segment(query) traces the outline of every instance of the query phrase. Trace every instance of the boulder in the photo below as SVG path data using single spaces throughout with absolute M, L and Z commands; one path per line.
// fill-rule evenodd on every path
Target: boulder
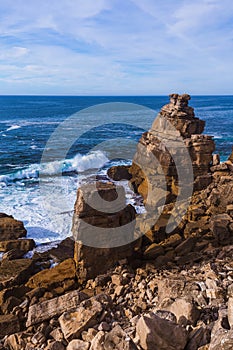
M 19 332 L 20 330 L 20 324 L 18 318 L 14 315 L 0 315 L 0 339 L 7 335 L 8 335 Z
M 95 298 L 91 298 L 86 301 L 82 302 L 79 307 L 71 311 L 63 313 L 59 318 L 60 326 L 66 340 L 70 342 L 72 340 L 80 337 L 82 332 L 95 325 L 98 321 L 98 317 L 103 310 L 102 304 Z
M 72 291 L 63 295 L 46 301 L 35 304 L 29 307 L 28 316 L 26 326 L 29 327 L 35 324 L 40 323 L 51 318 L 60 316 L 63 313 L 72 309 L 74 309 L 87 297 L 84 293 L 76 291 Z
M 38 287 L 43 288 L 50 289 L 58 287 L 64 287 L 65 289 L 66 284 L 68 281 L 75 282 L 76 274 L 76 268 L 74 260 L 70 258 L 70 259 L 65 260 L 51 269 L 45 269 L 36 274 L 30 278 L 26 285 L 31 289 L 38 288 Z
M 109 178 L 115 180 L 113 181 L 130 180 L 132 176 L 129 172 L 130 166 L 120 165 L 122 166 L 112 166 L 112 167 L 108 169 L 107 174 Z
M 11 216 L 9 216 L 6 214 L 1 213 L 0 218 L 0 241 L 13 240 L 15 240 L 19 238 L 25 237 L 27 232 L 24 226 L 23 222 L 19 221 L 15 219 Z
M 209 344 L 211 337 L 211 327 L 206 326 L 202 326 L 204 327 L 195 328 L 191 331 L 189 335 L 189 339 L 186 347 L 185 350 L 197 350 L 201 347 L 206 345 Z
M 214 216 L 213 216 L 210 221 L 210 227 L 219 244 L 229 244 L 233 242 L 233 233 L 230 227 L 231 224 L 233 224 L 233 219 L 227 214 L 219 214 Z
M 131 339 L 123 330 L 119 325 L 115 327 L 110 331 L 110 332 L 106 334 L 105 339 L 103 345 L 103 349 L 106 350 L 113 350 L 111 349 L 119 350 L 123 350 L 121 349 L 128 350 L 137 350 L 136 346 Z
M 103 345 L 105 337 L 105 333 L 103 331 L 99 331 L 96 335 L 91 342 L 91 345 L 90 350 L 103 350 Z
M 200 315 L 200 311 L 197 307 L 193 301 L 188 300 L 185 298 L 178 298 L 174 301 L 171 300 L 171 304 L 165 308 L 168 311 L 172 312 L 176 317 L 178 323 L 181 324 L 185 325 L 190 324 L 195 325 Z
M 64 344 L 62 342 L 58 341 L 53 341 L 55 342 L 50 342 L 45 348 L 45 350 L 66 350 L 66 348 Z M 81 350 L 82 350 L 81 346 L 80 349 Z
M 163 319 L 152 313 L 148 313 L 141 317 L 138 322 L 136 326 L 136 331 L 138 336 L 140 340 L 140 344 L 143 350 L 152 350 L 156 349 L 165 350 L 184 350 L 188 337 L 186 330 L 181 326 L 173 322 Z
M 75 250 L 74 257 L 77 267 L 77 273 L 79 284 L 87 280 L 95 278 L 97 275 L 105 273 L 108 269 L 116 264 L 120 260 L 132 256 L 133 252 L 133 248 L 135 220 L 136 213 L 134 208 L 130 205 L 126 205 L 125 189 L 121 186 L 116 187 L 113 183 L 102 183 L 98 182 L 95 184 L 89 184 L 78 189 L 74 211 L 72 232 L 75 240 Z
M 34 270 L 34 262 L 28 259 L 21 259 L 19 260 L 3 261 L 0 265 L 0 290 L 18 285 L 25 283 L 30 277 L 33 274 Z
M 209 350 L 231 350 L 233 347 L 233 329 L 229 330 L 229 324 L 227 324 L 227 327 L 223 327 L 226 322 L 224 322 L 224 319 L 227 319 L 227 311 L 228 310 L 224 309 L 223 310 L 219 310 L 219 316 L 218 320 L 214 323 L 211 334 L 211 339 L 209 347 Z
M 232 151 L 228 159 L 232 164 L 233 162 L 233 148 L 232 146 Z
M 23 252 L 24 252 L 24 254 L 31 250 L 35 247 L 35 243 L 33 239 L 16 239 L 18 240 L 0 241 L 0 250 L 1 252 L 5 252 L 9 251 L 13 249 L 19 250 Z
M 159 279 L 157 283 L 158 287 L 158 299 L 161 303 L 164 299 L 168 298 L 175 299 L 185 295 L 185 292 L 186 282 L 184 278 L 177 279 L 171 278 L 166 278 L 162 279 Z
M 233 329 L 233 297 L 229 297 L 228 302 L 228 321 L 231 328 Z
M 10 349 L 11 350 L 21 350 L 25 349 L 25 348 L 27 344 L 27 338 L 23 332 L 19 333 L 15 333 L 11 335 L 7 336 L 6 340 L 5 338 L 4 346 Z
M 90 344 L 89 343 L 78 339 L 75 339 L 71 341 L 68 345 L 66 349 L 67 350 L 88 350 L 90 346 Z
M 59 243 L 58 246 L 48 250 L 46 253 L 46 255 L 47 255 L 55 261 L 56 261 L 60 262 L 73 257 L 74 255 L 74 241 L 73 237 L 68 237 Z

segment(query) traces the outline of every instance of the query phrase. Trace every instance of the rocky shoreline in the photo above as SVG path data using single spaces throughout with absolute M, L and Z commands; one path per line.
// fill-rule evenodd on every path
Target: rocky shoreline
M 162 108 L 159 117 L 170 122 L 180 132 L 189 151 L 194 173 L 194 186 L 188 209 L 179 221 L 179 212 L 185 204 L 179 199 L 180 183 L 169 150 L 162 146 L 156 121 L 148 132 L 142 135 L 131 167 L 113 167 L 107 174 L 115 181 L 79 188 L 74 208 L 73 227 L 73 237 L 65 239 L 56 247 L 42 253 L 35 251 L 29 259 L 26 254 L 35 247 L 35 242 L 27 238 L 23 223 L 6 214 L 0 214 L 0 251 L 4 253 L 0 265 L 0 349 L 5 350 L 66 350 L 157 350 L 231 350 L 233 346 L 233 152 L 225 163 L 220 163 L 218 155 L 213 154 L 215 146 L 211 136 L 203 135 L 204 122 L 195 117 L 193 109 L 187 105 L 191 96 L 172 94 L 170 98 L 170 103 Z M 142 196 L 147 211 L 145 215 L 139 217 L 132 206 L 126 205 L 123 188 L 114 182 L 123 179 L 128 179 L 135 191 Z M 122 201 L 117 202 L 114 212 L 100 211 L 89 206 L 85 198 L 93 199 L 98 192 L 105 201 L 111 202 L 117 198 L 116 188 L 121 194 Z M 114 228 L 110 242 L 108 234 L 97 239 L 104 245 L 91 247 L 84 244 L 86 238 L 109 227 Z M 118 227 L 130 224 L 125 240 L 125 245 L 118 246 Z M 166 191 L 160 191 L 160 195 L 148 196 L 150 185 L 156 189 L 161 189 L 161 174 L 166 178 Z M 178 223 L 170 233 L 165 229 L 170 221 Z M 159 220 L 151 222 L 151 213 L 159 212 Z M 161 167 L 151 162 L 150 152 L 157 158 Z M 164 134 L 162 138 L 168 144 L 170 136 Z M 89 231 L 86 223 L 96 228 Z

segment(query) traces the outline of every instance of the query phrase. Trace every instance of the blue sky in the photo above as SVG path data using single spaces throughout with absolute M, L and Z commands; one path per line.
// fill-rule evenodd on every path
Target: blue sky
M 187 92 L 193 94 L 233 94 L 233 0 L 227 0 L 97 0 L 33 0 L 0 0 L 0 94 L 111 95 L 166 95 L 172 92 Z

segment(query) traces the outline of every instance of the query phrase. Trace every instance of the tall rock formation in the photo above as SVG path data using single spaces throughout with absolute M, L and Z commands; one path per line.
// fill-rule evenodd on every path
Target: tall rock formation
M 131 256 L 133 252 L 133 246 L 135 222 L 136 213 L 134 207 L 126 204 L 125 192 L 122 186 L 116 186 L 110 182 L 106 183 L 100 182 L 86 185 L 79 188 L 77 193 L 77 197 L 74 209 L 73 224 L 72 230 L 75 241 L 75 259 L 77 267 L 77 271 L 78 281 L 81 283 L 90 278 L 94 278 L 99 274 L 104 273 L 118 261 Z
M 165 228 L 169 222 L 173 221 L 173 227 L 179 226 L 180 219 L 186 212 L 185 201 L 190 199 L 193 192 L 205 189 L 212 182 L 212 177 L 210 169 L 213 164 L 213 152 L 215 149 L 215 144 L 211 136 L 201 134 L 205 126 L 205 122 L 196 117 L 193 108 L 188 106 L 190 96 L 186 94 L 183 95 L 173 94 L 170 97 L 170 103 L 163 107 L 153 123 L 151 129 L 143 134 L 139 142 L 132 166 L 129 171 L 132 176 L 131 183 L 136 192 L 142 195 L 147 211 L 143 219 L 138 224 L 138 230 L 146 234 L 152 242 L 159 242 L 169 236 L 166 232 Z M 153 213 L 157 213 L 158 219 L 153 223 Z M 180 203 L 175 206 L 176 200 Z
M 132 176 L 131 182 L 133 186 L 143 197 L 148 205 L 148 182 L 150 182 L 151 186 L 161 190 L 161 183 L 166 179 L 165 187 L 163 186 L 162 196 L 167 196 L 167 203 L 175 199 L 179 191 L 179 182 L 185 179 L 179 179 L 176 169 L 179 162 L 184 162 L 183 151 L 184 145 L 187 149 L 190 156 L 194 179 L 194 190 L 199 190 L 204 188 L 211 182 L 210 167 L 212 164 L 212 154 L 215 149 L 215 145 L 212 136 L 202 135 L 205 126 L 205 122 L 196 117 L 193 108 L 188 106 L 188 101 L 190 100 L 190 96 L 186 94 L 183 95 L 173 94 L 170 97 L 170 103 L 163 107 L 153 123 L 151 129 L 143 134 L 139 142 L 130 172 Z M 189 175 L 187 171 L 188 165 L 186 161 L 182 166 L 184 175 Z M 159 195 L 153 202 L 153 206 L 157 204 L 156 201 L 162 199 Z M 180 143 L 183 139 L 183 145 Z

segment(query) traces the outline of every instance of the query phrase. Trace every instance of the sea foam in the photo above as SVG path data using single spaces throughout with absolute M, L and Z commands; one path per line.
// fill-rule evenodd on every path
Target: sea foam
M 72 172 L 77 173 L 86 171 L 90 169 L 98 169 L 104 166 L 109 160 L 103 152 L 99 151 L 95 151 L 85 155 L 77 154 L 73 158 L 60 161 L 55 161 L 46 163 L 36 164 L 29 165 L 27 168 L 21 169 L 13 173 L 5 175 L 0 175 L 0 186 L 3 187 L 17 181 L 29 179 L 36 179 L 42 176 L 54 176 Z

